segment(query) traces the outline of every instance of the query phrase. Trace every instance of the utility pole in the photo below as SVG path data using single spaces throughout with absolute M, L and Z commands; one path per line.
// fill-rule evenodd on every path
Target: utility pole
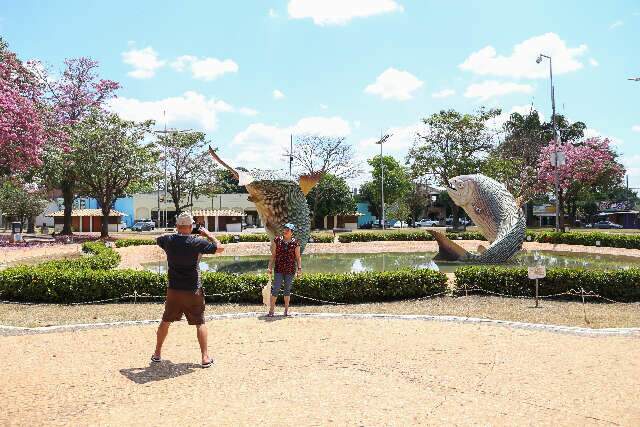
M 293 179 L 292 172 L 292 166 L 294 158 L 293 155 L 293 136 L 294 135 L 290 134 L 290 148 L 289 152 L 284 154 L 284 157 L 288 157 L 289 161 L 289 173 L 290 179 Z
M 391 135 L 386 133 L 383 137 L 383 133 L 381 130 L 381 135 L 380 139 L 375 143 L 380 145 L 380 155 L 381 177 L 381 205 L 382 229 L 385 230 L 385 213 L 384 192 L 384 173 L 383 150 L 383 143 L 386 142 Z

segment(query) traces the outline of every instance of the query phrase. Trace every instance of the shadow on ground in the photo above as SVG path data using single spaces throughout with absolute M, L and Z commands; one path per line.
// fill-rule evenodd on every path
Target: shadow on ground
M 168 360 L 164 360 L 158 363 L 152 363 L 150 366 L 142 368 L 137 368 L 121 369 L 120 373 L 130 380 L 138 384 L 145 384 L 151 382 L 164 380 L 174 378 L 194 372 L 197 369 L 202 369 L 200 365 L 192 363 L 185 363 L 175 364 Z

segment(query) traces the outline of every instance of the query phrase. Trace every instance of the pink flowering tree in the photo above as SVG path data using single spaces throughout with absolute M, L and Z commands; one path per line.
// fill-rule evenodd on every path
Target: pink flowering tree
M 596 191 L 616 186 L 621 182 L 625 172 L 624 167 L 616 160 L 617 154 L 612 150 L 609 139 L 594 137 L 575 143 L 566 143 L 559 145 L 558 151 L 565 155 L 565 164 L 558 166 L 559 186 L 560 228 L 564 230 L 564 215 L 568 205 L 572 222 L 575 218 L 575 208 L 578 196 L 585 191 Z M 555 186 L 555 168 L 550 159 L 555 148 L 553 141 L 543 149 L 540 154 L 538 164 L 538 183 L 540 192 L 553 193 Z
M 91 59 L 83 57 L 65 60 L 65 68 L 62 74 L 57 78 L 50 78 L 46 70 L 42 67 L 35 67 L 39 74 L 40 80 L 44 87 L 46 100 L 52 111 L 59 128 L 63 133 L 62 138 L 58 138 L 46 146 L 43 157 L 44 161 L 43 174 L 48 185 L 61 190 L 64 202 L 64 226 L 61 234 L 72 234 L 71 223 L 72 206 L 76 195 L 76 184 L 78 180 L 77 157 L 74 153 L 76 146 L 73 139 L 76 129 L 82 120 L 89 115 L 92 109 L 104 107 L 105 102 L 115 96 L 115 91 L 120 87 L 118 83 L 110 80 L 100 79 L 98 75 L 98 63 Z
M 23 173 L 41 164 L 40 157 L 47 135 L 44 117 L 46 112 L 40 103 L 41 89 L 37 78 L 7 47 L 5 43 L 0 38 L 0 177 L 6 177 L 18 173 Z

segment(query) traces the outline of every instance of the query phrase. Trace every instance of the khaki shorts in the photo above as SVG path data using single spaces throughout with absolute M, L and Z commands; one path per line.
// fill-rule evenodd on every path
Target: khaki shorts
M 201 288 L 195 291 L 178 290 L 168 288 L 166 297 L 165 308 L 162 320 L 166 322 L 181 321 L 183 313 L 186 317 L 189 325 L 199 325 L 205 323 L 204 315 L 205 307 L 205 299 L 204 290 Z

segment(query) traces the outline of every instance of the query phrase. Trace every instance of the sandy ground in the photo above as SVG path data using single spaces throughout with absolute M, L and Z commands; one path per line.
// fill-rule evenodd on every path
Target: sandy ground
M 592 303 L 584 305 L 579 302 L 542 300 L 538 309 L 531 300 L 516 299 L 485 296 L 456 297 L 440 297 L 432 299 L 349 305 L 301 305 L 302 301 L 297 297 L 292 297 L 292 311 L 302 313 L 326 312 L 333 313 L 368 313 L 433 315 L 471 317 L 533 323 L 594 328 L 640 327 L 640 303 L 614 304 L 604 304 Z M 69 324 L 111 322 L 134 320 L 159 319 L 163 311 L 163 299 L 156 303 L 134 304 L 130 303 L 70 306 L 50 304 L 30 305 L 0 304 L 0 325 L 24 327 L 37 327 Z M 266 309 L 262 305 L 216 304 L 207 304 L 206 314 L 219 314 L 245 312 L 260 312 Z M 276 310 L 282 311 L 281 299 Z
M 437 242 L 426 241 L 428 242 L 370 242 L 322 244 L 308 244 L 305 250 L 305 254 L 324 253 L 372 253 L 395 252 L 438 252 Z M 529 251 L 537 250 L 587 253 L 592 254 L 623 255 L 640 258 L 640 250 L 632 249 L 611 248 L 575 245 L 538 243 L 534 242 L 524 242 L 523 249 Z M 141 264 L 167 260 L 164 252 L 156 246 L 138 246 L 117 249 L 123 258 L 119 268 L 143 269 Z M 227 244 L 223 255 L 233 256 L 238 255 L 269 255 L 269 244 L 265 242 L 249 243 Z M 470 240 L 456 242 L 466 249 L 475 251 L 480 244 L 486 245 L 486 242 Z
M 23 248 L 0 248 L 0 265 L 13 264 L 17 262 L 31 263 L 76 256 L 80 253 L 81 248 L 80 244 L 59 244 L 55 245 L 46 245 Z
M 0 337 L 0 358 L 3 362 L 3 379 L 0 388 L 0 425 L 416 425 L 640 425 L 640 411 L 637 394 L 640 387 L 640 358 L 640 339 L 631 337 L 586 337 L 482 325 L 457 324 L 422 321 L 290 318 L 268 321 L 258 318 L 211 321 L 209 325 L 210 349 L 217 363 L 207 370 L 200 369 L 194 328 L 182 323 L 173 326 L 165 346 L 162 363 L 148 366 L 155 334 L 154 325 L 25 336 Z

